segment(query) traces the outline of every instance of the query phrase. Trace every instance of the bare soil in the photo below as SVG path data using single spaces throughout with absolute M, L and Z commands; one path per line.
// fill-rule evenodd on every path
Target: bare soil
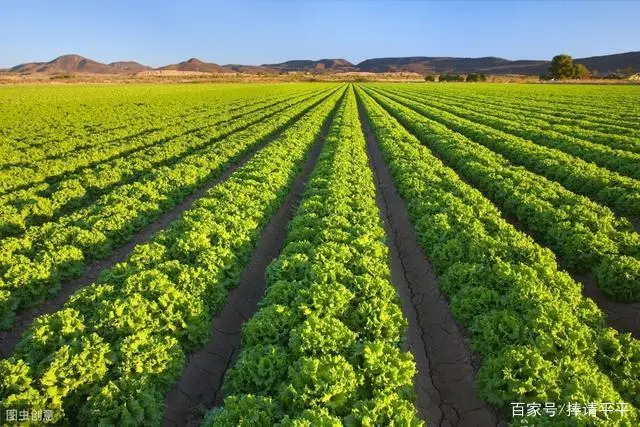
M 438 289 L 436 276 L 430 264 L 420 248 L 403 200 L 397 192 L 371 129 L 361 107 L 360 118 L 367 141 L 370 163 L 376 180 L 377 192 L 376 197 L 386 232 L 390 239 L 389 244 L 393 282 L 399 293 L 403 312 L 409 323 L 406 346 L 414 356 L 418 371 L 414 385 L 417 396 L 416 406 L 422 418 L 428 421 L 428 426 L 485 426 L 506 425 L 497 409 L 477 397 L 474 376 L 474 357 L 468 347 L 465 333 L 450 314 L 447 301 Z
M 631 333 L 636 339 L 640 339 L 640 303 L 624 303 L 615 301 L 602 294 L 596 284 L 595 279 L 591 273 L 583 274 L 572 274 L 573 278 L 581 283 L 583 296 L 591 298 L 606 315 L 608 325 L 613 328 L 622 333 Z

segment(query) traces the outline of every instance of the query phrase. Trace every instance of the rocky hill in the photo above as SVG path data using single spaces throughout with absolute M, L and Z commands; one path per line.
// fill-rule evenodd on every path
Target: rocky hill
M 275 64 L 263 64 L 262 66 L 282 72 L 287 72 L 291 71 L 300 72 L 335 72 L 358 71 L 353 64 L 346 60 L 342 59 L 323 59 L 319 60 L 293 60 Z
M 108 64 L 101 63 L 78 55 L 64 55 L 47 62 L 36 62 L 21 64 L 9 69 L 12 72 L 27 74 L 36 73 L 87 73 L 110 74 L 135 73 L 137 72 L 151 69 L 151 68 L 133 61 L 125 61 L 115 62 Z
M 177 64 L 172 64 L 157 68 L 160 70 L 190 71 L 204 72 L 219 73 L 228 72 L 232 72 L 232 70 L 223 67 L 217 64 L 204 62 L 196 58 L 192 58 L 188 60 L 181 62 Z

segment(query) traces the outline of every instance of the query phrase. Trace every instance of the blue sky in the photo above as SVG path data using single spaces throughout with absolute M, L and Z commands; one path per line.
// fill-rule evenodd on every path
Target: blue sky
M 297 59 L 344 58 L 355 63 L 368 58 L 390 56 L 499 56 L 511 59 L 546 59 L 563 52 L 579 57 L 640 50 L 640 0 L 612 1 L 507 1 L 380 1 L 376 0 L 274 1 L 163 1 L 24 0 L 3 2 L 0 17 L 0 68 L 30 61 L 47 61 L 62 54 L 75 53 L 103 62 L 135 60 L 154 67 L 195 57 L 209 62 L 255 64 Z

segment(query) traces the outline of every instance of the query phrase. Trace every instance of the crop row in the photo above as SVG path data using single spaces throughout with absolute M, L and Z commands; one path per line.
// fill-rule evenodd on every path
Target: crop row
M 640 217 L 640 182 L 602 168 L 557 150 L 539 146 L 532 142 L 484 125 L 462 118 L 438 108 L 428 106 L 416 101 L 386 92 L 388 97 L 418 112 L 425 117 L 438 122 L 478 143 L 479 143 L 500 154 L 515 164 L 523 166 L 530 170 L 551 180 L 556 181 L 575 193 L 584 195 L 609 207 L 620 214 L 635 218 Z
M 568 136 L 555 131 L 529 124 L 529 120 L 523 120 L 522 115 L 516 116 L 501 112 L 494 108 L 488 107 L 469 109 L 464 106 L 452 106 L 432 99 L 428 100 L 414 93 L 404 95 L 418 101 L 427 107 L 436 108 L 443 112 L 447 112 L 459 118 L 473 123 L 484 130 L 498 131 L 506 135 L 518 137 L 530 141 L 539 146 L 565 153 L 575 159 L 581 159 L 588 163 L 593 163 L 612 172 L 635 179 L 640 179 L 640 154 L 631 152 L 613 149 L 609 147 Z
M 531 125 L 541 129 L 547 129 L 584 140 L 604 145 L 617 150 L 622 150 L 640 153 L 640 139 L 634 134 L 629 135 L 630 129 L 617 126 L 609 126 L 592 122 L 584 119 L 576 120 L 558 117 L 548 112 L 541 112 L 529 109 L 527 104 L 506 105 L 502 99 L 493 99 L 486 96 L 479 96 L 472 94 L 464 94 L 464 96 L 455 96 L 449 93 L 445 94 L 419 91 L 422 94 L 454 107 L 459 107 L 514 121 L 525 121 L 527 125 Z M 418 91 L 408 89 L 409 93 Z
M 541 87 L 523 86 L 515 88 L 510 85 L 492 85 L 481 88 L 476 92 L 481 92 L 484 96 L 502 100 L 507 104 L 516 105 L 526 105 L 562 117 L 579 118 L 626 128 L 634 132 L 638 132 L 637 123 L 640 116 L 640 111 L 637 107 L 635 88 L 611 87 L 606 88 L 590 87 Z M 448 93 L 461 93 L 475 91 L 471 88 L 460 88 L 453 87 L 442 89 Z
M 93 100 L 89 103 L 83 102 L 81 109 L 78 104 L 58 105 L 53 101 L 48 105 L 33 105 L 36 101 L 16 106 L 7 106 L 2 110 L 10 117 L 6 118 L 5 136 L 0 144 L 3 155 L 2 169 L 7 169 L 11 166 L 29 166 L 38 167 L 38 163 L 51 159 L 72 158 L 76 154 L 97 149 L 101 146 L 108 146 L 131 137 L 159 131 L 171 124 L 197 120 L 210 115 L 210 108 L 203 109 L 201 105 L 186 105 L 180 110 L 164 105 L 153 105 L 151 113 L 148 109 L 126 104 L 112 107 L 120 112 L 120 117 L 116 118 L 111 114 L 103 110 L 101 101 Z M 28 125 L 17 123 L 16 118 L 12 118 L 11 114 L 24 114 L 24 108 L 29 108 L 30 121 Z M 232 108 L 244 100 L 220 99 L 211 105 Z M 104 102 L 108 105 L 114 102 L 105 96 Z M 86 117 L 89 111 L 96 115 L 92 118 Z M 61 110 L 65 110 L 66 116 L 61 117 Z
M 268 97 L 277 97 L 307 90 L 298 86 L 263 88 L 262 95 L 257 97 L 254 88 L 211 88 L 194 90 L 188 86 L 179 86 L 168 89 L 133 87 L 75 87 L 62 90 L 53 87 L 37 88 L 36 93 L 30 93 L 32 88 L 21 88 L 18 93 L 11 93 L 13 89 L 2 91 L 2 114 L 0 118 L 0 165 L 34 163 L 45 158 L 57 157 L 126 138 L 132 134 L 164 128 L 169 124 L 210 115 L 212 109 L 223 104 L 229 107 L 241 106 L 251 98 L 260 102 Z M 29 120 L 24 120 L 24 111 L 29 110 Z
M 169 120 L 155 128 L 149 129 L 148 125 L 137 130 L 132 126 L 123 130 L 126 134 L 102 144 L 95 144 L 91 147 L 83 150 L 75 150 L 67 155 L 45 159 L 21 165 L 6 167 L 0 170 L 0 181 L 4 184 L 0 190 L 5 193 L 41 183 L 54 183 L 69 176 L 80 169 L 93 168 L 109 161 L 125 157 L 183 134 L 209 128 L 213 124 L 239 117 L 244 113 L 262 108 L 262 101 L 255 104 L 250 99 L 246 99 L 243 104 L 231 106 L 221 103 L 204 113 L 185 118 L 176 122 Z M 267 104 L 277 102 L 288 95 L 274 100 L 266 100 Z
M 598 97 L 606 101 L 606 105 L 594 104 L 587 110 L 581 110 L 576 103 L 578 99 L 582 98 L 581 94 L 573 94 L 571 99 L 562 104 L 555 93 L 552 98 L 548 99 L 541 97 L 542 93 L 532 94 L 533 96 L 525 97 L 515 93 L 511 87 L 493 87 L 482 90 L 456 90 L 456 88 L 445 88 L 440 91 L 429 90 L 430 94 L 485 101 L 489 104 L 527 112 L 544 117 L 549 117 L 549 122 L 568 125 L 584 124 L 589 128 L 610 132 L 619 135 L 625 135 L 631 137 L 640 135 L 640 131 L 631 118 L 625 120 L 622 116 L 627 111 L 619 102 L 619 98 L 614 90 L 608 91 L 605 97 L 600 91 Z M 427 93 L 426 89 L 421 91 Z
M 205 121 L 198 121 L 197 127 L 177 126 L 164 132 L 162 136 L 156 135 L 152 143 L 143 148 L 90 167 L 84 167 L 74 173 L 68 173 L 53 183 L 34 186 L 2 196 L 0 198 L 0 238 L 22 233 L 27 227 L 49 221 L 73 209 L 77 209 L 120 186 L 137 180 L 155 168 L 179 162 L 184 157 L 200 150 L 205 150 L 217 140 L 265 119 L 309 97 L 314 94 L 305 94 L 302 98 L 296 97 L 278 100 L 264 106 L 248 104 L 241 108 L 225 113 L 222 107 L 213 120 Z
M 106 257 L 114 247 L 130 240 L 136 231 L 155 220 L 160 214 L 169 210 L 204 183 L 218 176 L 234 162 L 328 96 L 323 93 L 293 106 L 268 119 L 233 134 L 204 149 L 187 156 L 175 165 L 156 168 L 135 182 L 121 186 L 98 199 L 94 204 L 51 222 L 29 228 L 23 236 L 6 238 L 0 242 L 0 326 L 7 327 L 11 325 L 16 310 L 39 302 L 58 291 L 61 281 L 81 275 L 88 260 Z
M 290 225 L 284 249 L 266 271 L 267 289 L 258 311 L 242 328 L 243 349 L 235 366 L 226 374 L 223 390 L 226 396 L 223 407 L 214 409 L 203 425 L 226 427 L 249 425 L 258 427 L 318 425 L 333 426 L 388 425 L 421 426 L 413 403 L 413 379 L 416 369 L 411 354 L 400 349 L 406 326 L 395 289 L 391 283 L 387 249 L 375 197 L 375 188 L 369 166 L 354 93 L 351 89 L 330 129 L 317 165 L 308 183 L 299 208 Z
M 507 216 L 515 218 L 524 230 L 555 251 L 571 270 L 578 271 L 592 270 L 597 276 L 597 285 L 608 295 L 620 300 L 629 302 L 640 301 L 640 234 L 634 232 L 627 220 L 617 218 L 609 209 L 565 189 L 559 184 L 512 165 L 503 157 L 436 122 L 426 118 L 409 108 L 376 94 L 377 101 L 434 152 L 438 154 L 462 176 L 500 207 Z
M 20 133 L 14 135 L 10 143 L 3 146 L 3 158 L 0 164 L 3 170 L 18 166 L 31 166 L 35 168 L 48 161 L 56 159 L 73 159 L 77 154 L 93 150 L 97 156 L 99 147 L 106 147 L 130 140 L 136 137 L 161 131 L 169 126 L 178 125 L 188 122 L 196 122 L 212 116 L 211 111 L 192 106 L 188 106 L 179 113 L 171 117 L 164 117 L 163 120 L 137 117 L 130 114 L 125 115 L 129 120 L 111 128 L 102 129 L 89 125 L 83 126 L 80 121 L 75 127 L 82 129 L 86 126 L 90 129 L 94 129 L 92 133 L 81 136 L 70 135 L 64 131 L 48 129 L 48 139 L 35 145 L 25 145 L 24 141 L 28 141 L 37 136 L 42 139 L 45 135 L 37 135 L 37 127 L 33 126 L 27 130 L 20 129 Z M 233 101 L 221 102 L 215 106 L 223 106 L 228 109 L 241 106 L 244 102 Z M 77 129 L 66 129 L 70 134 Z
M 476 190 L 464 183 L 453 170 L 448 168 L 365 92 L 359 91 L 367 116 L 397 188 L 404 199 L 420 243 L 438 275 L 440 289 L 448 297 L 453 315 L 468 330 L 472 349 L 483 357 L 476 379 L 480 397 L 511 414 L 511 402 L 555 402 L 566 404 L 573 402 L 628 402 L 628 412 L 597 416 L 608 425 L 636 426 L 640 419 L 636 407 L 640 407 L 640 342 L 606 327 L 602 314 L 591 300 L 581 296 L 581 287 L 566 274 L 558 270 L 553 254 L 507 223 L 496 208 Z M 563 413 L 548 421 L 565 425 L 583 425 L 589 421 L 582 414 L 573 418 Z M 539 425 L 540 417 L 532 420 Z
M 182 372 L 186 352 L 202 345 L 209 335 L 211 317 L 224 303 L 227 289 L 235 285 L 263 228 L 281 204 L 343 90 L 337 90 L 287 128 L 273 141 L 222 183 L 213 187 L 175 222 L 159 233 L 148 243 L 136 246 L 127 261 L 103 272 L 98 282 L 77 292 L 59 312 L 37 318 L 19 344 L 13 357 L 0 362 L 0 400 L 4 408 L 23 410 L 53 409 L 55 422 L 63 421 L 72 425 L 161 425 L 163 410 L 163 395 Z

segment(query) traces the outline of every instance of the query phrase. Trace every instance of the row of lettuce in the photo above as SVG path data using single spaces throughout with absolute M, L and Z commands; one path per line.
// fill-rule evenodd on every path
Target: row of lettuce
M 0 362 L 0 410 L 53 410 L 54 422 L 75 425 L 161 425 L 163 410 L 163 396 L 182 372 L 187 352 L 201 346 L 209 336 L 211 316 L 224 304 L 227 290 L 236 284 L 243 267 L 247 264 L 261 232 L 283 201 L 305 160 L 344 91 L 340 88 L 306 111 L 225 181 L 213 187 L 177 220 L 155 235 L 149 243 L 137 245 L 127 260 L 103 272 L 97 282 L 80 290 L 57 312 L 37 318 L 25 334 L 11 357 Z
M 624 302 L 640 302 L 640 235 L 634 231 L 628 220 L 616 217 L 612 211 L 584 197 L 571 192 L 558 183 L 510 163 L 508 159 L 475 141 L 482 140 L 478 135 L 486 135 L 482 126 L 475 129 L 471 123 L 462 124 L 468 131 L 463 134 L 450 129 L 454 119 L 446 119 L 448 126 L 421 114 L 424 110 L 432 116 L 431 108 L 401 97 L 375 92 L 374 96 L 388 111 L 465 179 L 501 208 L 504 214 L 517 220 L 519 225 L 539 242 L 553 249 L 572 271 L 582 272 L 589 271 L 594 273 L 599 288 L 607 295 Z M 640 191 L 634 195 L 640 203 Z M 518 146 L 514 143 L 510 148 L 515 151 Z M 528 152 L 522 151 L 522 156 L 526 156 Z
M 189 105 L 173 117 L 154 120 L 138 121 L 132 112 L 123 116 L 123 124 L 114 129 L 97 130 L 80 141 L 61 131 L 59 135 L 49 135 L 50 139 L 33 147 L 22 148 L 20 159 L 4 159 L 1 175 L 3 179 L 2 193 L 10 192 L 16 189 L 62 177 L 81 168 L 93 166 L 118 156 L 124 156 L 130 152 L 150 146 L 163 137 L 172 135 L 171 130 L 178 131 L 192 123 L 203 123 L 212 118 L 220 107 L 233 108 L 241 107 L 243 102 L 231 101 L 214 104 L 210 109 L 204 111 Z M 29 139 L 38 130 L 32 122 L 32 129 L 22 131 L 21 139 Z M 129 122 L 124 122 L 124 117 L 133 116 Z M 78 122 L 77 126 L 83 127 L 82 123 Z
M 640 343 L 629 335 L 607 328 L 602 314 L 591 300 L 582 297 L 580 285 L 558 269 L 553 253 L 539 246 L 504 220 L 500 212 L 477 190 L 467 184 L 451 169 L 446 166 L 384 109 L 383 105 L 405 124 L 419 119 L 376 94 L 358 88 L 358 94 L 396 186 L 405 200 L 420 243 L 439 276 L 440 288 L 449 299 L 452 312 L 469 333 L 472 349 L 483 358 L 476 379 L 480 397 L 511 414 L 511 402 L 556 402 L 560 405 L 572 402 L 624 402 L 628 404 L 627 412 L 597 416 L 603 425 L 635 425 L 639 422 L 640 392 Z M 582 414 L 570 417 L 565 412 L 553 418 L 531 418 L 535 425 L 585 425 L 596 421 Z
M 635 136 L 640 135 L 637 124 L 640 119 L 640 110 L 637 104 L 637 95 L 634 87 L 590 86 L 573 87 L 563 86 L 542 86 L 524 85 L 516 87 L 512 85 L 484 85 L 480 87 L 458 87 L 449 85 L 447 86 L 428 88 L 428 92 L 433 95 L 473 97 L 500 106 L 507 106 L 552 116 L 559 119 L 569 120 L 571 123 L 576 120 L 598 125 L 602 124 L 608 129 L 614 128 L 616 133 Z
M 466 109 L 477 111 L 514 121 L 520 121 L 526 118 L 526 123 L 542 130 L 547 129 L 584 140 L 600 144 L 616 150 L 621 150 L 640 153 L 640 130 L 611 124 L 597 122 L 598 116 L 592 116 L 578 119 L 558 116 L 556 111 L 532 109 L 527 102 L 514 104 L 508 104 L 509 100 L 495 98 L 479 93 L 468 92 L 463 94 L 451 93 L 442 93 L 432 91 L 422 93 L 438 101 L 457 107 L 464 105 Z
M 409 94 L 401 97 L 397 94 L 386 91 L 387 95 L 422 114 L 432 120 L 436 121 L 500 154 L 513 163 L 524 167 L 538 174 L 560 183 L 566 188 L 576 193 L 581 194 L 609 207 L 619 214 L 634 218 L 640 217 L 640 181 L 625 176 L 556 149 L 542 146 L 531 141 L 483 124 L 461 117 L 463 108 L 457 108 L 455 114 L 448 112 L 441 106 L 432 106 L 425 98 Z
M 479 124 L 511 134 L 531 141 L 541 146 L 554 149 L 628 177 L 640 180 L 640 153 L 611 148 L 598 142 L 590 142 L 598 137 L 589 131 L 589 139 L 579 138 L 544 127 L 544 122 L 538 123 L 528 117 L 524 120 L 522 114 L 515 114 L 503 112 L 498 109 L 487 106 L 470 108 L 465 105 L 450 105 L 450 101 L 445 103 L 431 99 L 432 104 L 442 110 L 450 112 Z M 604 137 L 608 141 L 612 141 L 612 137 Z
M 401 349 L 406 326 L 395 289 L 391 283 L 385 236 L 375 199 L 375 189 L 359 120 L 355 94 L 351 90 L 336 116 L 315 169 L 307 185 L 297 212 L 289 227 L 285 245 L 278 259 L 269 266 L 266 275 L 267 290 L 257 313 L 242 327 L 242 352 L 234 367 L 226 373 L 223 389 L 225 396 L 224 405 L 211 411 L 203 423 L 207 426 L 385 426 L 422 426 L 414 408 L 413 379 L 416 370 L 411 353 Z
M 37 174 L 44 169 L 39 165 L 43 160 L 64 158 L 72 159 L 81 152 L 92 151 L 98 156 L 99 146 L 104 146 L 111 150 L 122 140 L 128 140 L 134 135 L 160 131 L 169 126 L 209 116 L 212 110 L 223 104 L 230 106 L 241 105 L 251 98 L 259 100 L 264 96 L 279 96 L 307 90 L 300 86 L 273 86 L 256 88 L 253 84 L 242 87 L 226 85 L 191 87 L 187 85 L 177 85 L 169 87 L 150 85 L 146 86 L 130 86 L 18 87 L 7 88 L 0 93 L 0 167 L 17 166 L 31 166 Z M 54 162 L 48 165 L 58 170 L 63 164 Z
M 115 247 L 131 240 L 135 232 L 154 221 L 161 214 L 168 211 L 205 183 L 219 176 L 235 162 L 266 141 L 277 132 L 287 127 L 290 123 L 340 89 L 334 87 L 328 92 L 322 92 L 280 109 L 263 121 L 248 126 L 187 155 L 175 164 L 152 169 L 136 181 L 118 187 L 101 197 L 94 203 L 58 220 L 31 227 L 22 236 L 6 238 L 0 241 L 0 327 L 8 327 L 12 324 L 16 310 L 39 303 L 57 292 L 62 281 L 79 276 L 90 260 L 108 256 Z M 235 126 L 242 126 L 243 119 L 239 118 Z
M 215 141 L 263 120 L 312 95 L 311 92 L 296 96 L 277 97 L 255 102 L 247 100 L 241 105 L 230 106 L 223 104 L 214 108 L 206 115 L 171 124 L 157 131 L 147 132 L 117 141 L 117 154 L 113 155 L 104 145 L 97 145 L 98 155 L 89 150 L 83 151 L 64 161 L 67 171 L 61 174 L 43 165 L 42 174 L 32 174 L 34 180 L 43 179 L 43 174 L 47 174 L 45 182 L 29 182 L 26 187 L 0 196 L 0 238 L 22 234 L 27 227 L 56 219 L 60 216 L 82 208 L 119 186 L 139 180 L 155 168 L 177 164 L 186 156 L 207 148 Z

